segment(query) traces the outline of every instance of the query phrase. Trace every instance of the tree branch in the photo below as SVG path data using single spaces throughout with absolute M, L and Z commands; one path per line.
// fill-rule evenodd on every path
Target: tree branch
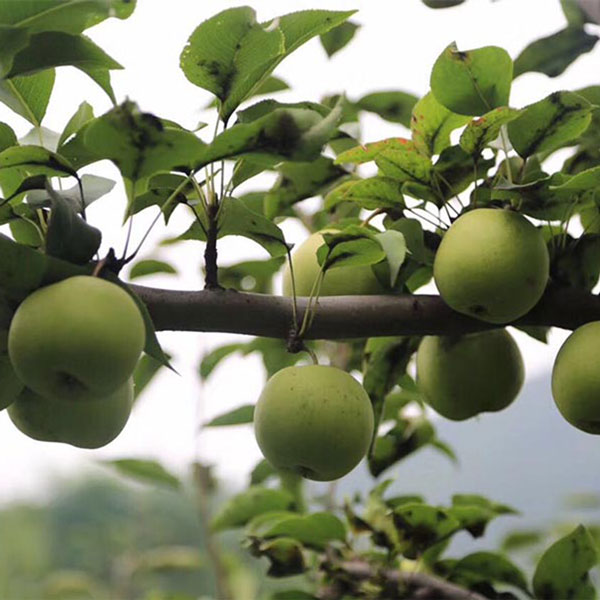
M 445 305 L 439 296 L 427 295 L 387 295 L 383 296 L 358 296 L 324 297 L 319 300 L 314 321 L 305 339 L 342 339 L 397 335 L 450 335 L 490 329 L 496 326 L 457 313 Z M 182 291 L 161 289 L 132 285 L 133 289 L 147 306 L 157 330 L 171 330 L 234 333 L 287 339 L 292 323 L 292 304 L 290 298 L 285 297 L 245 293 L 227 290 Z M 533 311 L 511 324 L 534 326 L 552 326 L 568 329 L 573 329 L 589 321 L 600 320 L 600 297 L 577 289 L 550 287 Z M 298 298 L 299 320 L 306 307 L 306 298 Z
M 343 573 L 345 578 L 353 582 L 370 581 L 380 582 L 389 591 L 393 591 L 392 597 L 402 597 L 425 600 L 485 600 L 484 596 L 429 574 L 418 572 L 408 572 L 395 569 L 377 569 L 365 561 L 357 559 L 336 563 L 336 573 Z M 324 587 L 317 596 L 322 600 L 336 600 L 345 595 L 342 590 L 338 589 L 334 582 L 330 587 Z M 404 592 L 402 596 L 395 594 L 396 590 Z

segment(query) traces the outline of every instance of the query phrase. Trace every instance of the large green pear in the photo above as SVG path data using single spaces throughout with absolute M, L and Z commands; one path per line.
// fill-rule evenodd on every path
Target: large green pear
M 133 380 L 131 379 L 109 395 L 84 402 L 46 398 L 29 389 L 25 388 L 14 403 L 8 408 L 8 413 L 12 421 L 21 432 L 35 440 L 66 443 L 77 447 L 91 449 L 102 447 L 116 438 L 123 429 L 130 415 L 133 401 Z
M 23 389 L 24 385 L 17 376 L 10 361 L 8 353 L 8 329 L 14 312 L 4 296 L 0 293 L 0 410 L 2 410 L 11 404 Z
M 370 400 L 364 388 L 349 374 L 335 367 L 314 365 L 288 367 L 279 371 L 269 379 L 262 392 L 256 405 L 254 416 L 254 425 L 257 442 L 266 459 L 276 468 L 294 471 L 309 479 L 327 481 L 338 479 L 352 470 L 366 454 L 373 433 L 374 419 Z
M 417 379 L 419 388 L 428 404 L 441 415 L 452 420 L 464 420 L 484 412 L 494 412 L 504 409 L 516 398 L 522 386 L 524 378 L 524 369 L 522 357 L 517 344 L 508 332 L 501 329 L 453 337 L 427 336 L 422 339 L 417 354 Z
M 569 336 L 560 349 L 554 363 L 552 375 L 552 394 L 557 407 L 564 418 L 570 423 L 582 431 L 593 434 L 600 434 L 600 370 L 598 361 L 600 354 L 600 320 L 586 324 L 578 328 Z
M 541 298 L 547 284 L 549 273 L 549 257 L 547 247 L 541 233 L 524 216 L 509 210 L 482 208 L 465 213 L 456 220 L 445 234 L 435 256 L 434 265 L 434 280 L 443 299 L 455 311 L 486 321 L 499 324 L 511 322 L 530 311 Z
M 332 268 L 325 273 L 320 290 L 320 296 L 357 295 L 366 295 L 390 293 L 379 281 L 369 265 Z M 312 234 L 292 252 L 292 262 L 296 286 L 296 296 L 309 296 L 321 269 L 317 259 L 317 249 L 325 243 L 321 231 Z M 287 262 L 283 274 L 283 295 L 292 297 L 292 281 L 289 266 Z
M 140 312 L 132 298 L 117 285 L 97 277 L 76 276 L 39 289 L 25 299 L 15 313 L 9 331 L 8 348 L 11 361 L 17 374 L 26 386 L 41 395 L 63 401 L 85 400 L 108 395 L 124 384 L 132 374 L 144 346 L 145 338 L 145 326 Z

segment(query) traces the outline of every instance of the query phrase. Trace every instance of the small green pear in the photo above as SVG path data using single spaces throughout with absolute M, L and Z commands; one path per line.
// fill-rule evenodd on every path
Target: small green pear
M 600 370 L 598 364 L 598 358 L 600 354 L 600 321 L 586 323 L 574 331 L 561 346 L 554 363 L 552 374 L 552 392 L 555 403 L 563 417 L 571 424 L 581 430 L 591 434 L 600 434 Z
M 359 295 L 385 294 L 390 292 L 379 281 L 369 265 L 332 268 L 325 273 L 320 290 L 320 296 Z M 332 231 L 326 230 L 311 235 L 294 250 L 291 256 L 295 280 L 297 296 L 309 296 L 321 269 L 317 259 L 317 249 L 325 243 L 322 233 Z M 283 274 L 283 295 L 292 297 L 292 281 L 289 266 L 287 262 Z
M 43 397 L 26 387 L 7 411 L 12 421 L 21 432 L 35 440 L 66 443 L 81 448 L 94 449 L 104 446 L 116 438 L 125 426 L 131 412 L 134 394 L 133 380 L 130 379 L 114 392 L 105 397 L 84 401 L 59 400 Z
M 517 396 L 524 382 L 524 370 L 523 361 L 518 346 L 510 334 L 502 329 L 453 337 L 427 336 L 422 339 L 417 354 L 417 382 L 426 402 L 439 414 L 451 420 L 465 420 L 481 413 L 499 411 L 510 405 Z
M 510 322 L 526 314 L 537 304 L 547 285 L 549 274 L 549 254 L 541 232 L 523 216 L 510 210 L 482 208 L 466 212 L 456 220 L 445 234 L 434 258 L 434 280 L 444 301 L 456 311 L 488 322 L 500 324 Z
M 41 395 L 59 400 L 84 400 L 108 395 L 122 386 L 133 373 L 145 343 L 145 325 L 140 312 L 132 298 L 118 285 L 97 277 L 76 276 L 39 289 L 26 298 L 17 309 L 11 323 L 8 342 L 9 355 L 16 373 L 26 386 Z
M 352 470 L 366 454 L 373 434 L 374 418 L 369 397 L 363 387 L 349 374 L 335 367 L 313 365 L 287 367 L 274 374 L 266 384 L 256 405 L 254 416 L 254 425 L 257 442 L 265 458 L 276 468 L 294 471 L 309 479 L 320 481 L 330 481 L 340 478 Z

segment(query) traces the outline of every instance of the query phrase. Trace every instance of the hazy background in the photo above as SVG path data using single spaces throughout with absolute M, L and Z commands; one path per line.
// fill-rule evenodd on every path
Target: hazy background
M 159 335 L 165 349 L 171 353 L 180 376 L 164 371 L 143 395 L 122 435 L 100 451 L 77 450 L 65 445 L 38 443 L 18 433 L 4 413 L 0 413 L 0 435 L 5 451 L 0 459 L 0 502 L 28 498 L 43 498 L 57 477 L 63 479 L 81 471 L 104 472 L 97 459 L 127 457 L 157 458 L 177 472 L 183 472 L 195 457 L 215 465 L 216 474 L 237 488 L 260 457 L 249 427 L 207 431 L 195 436 L 201 420 L 256 400 L 264 379 L 262 366 L 256 358 L 228 359 L 203 387 L 197 378 L 197 364 L 207 349 L 242 336 L 166 332 Z M 514 57 L 530 42 L 561 29 L 565 23 L 558 0 L 472 0 L 457 8 L 433 11 L 416 0 L 367 0 L 273 1 L 255 0 L 252 4 L 261 20 L 303 8 L 359 9 L 353 20 L 362 25 L 351 45 L 328 61 L 317 39 L 310 42 L 281 64 L 275 73 L 290 84 L 293 90 L 277 96 L 283 101 L 318 100 L 322 95 L 345 91 L 351 99 L 373 91 L 398 89 L 423 96 L 428 90 L 429 73 L 437 56 L 453 40 L 463 50 L 485 45 L 501 45 Z M 597 492 L 600 482 L 598 439 L 569 427 L 557 414 L 550 395 L 549 373 L 555 354 L 567 332 L 555 331 L 547 347 L 516 333 L 528 369 L 528 381 L 518 401 L 503 413 L 458 424 L 437 420 L 441 437 L 453 445 L 461 461 L 458 468 L 428 449 L 390 470 L 401 490 L 425 492 L 432 501 L 447 501 L 453 491 L 488 493 L 494 499 L 514 504 L 529 516 L 547 520 L 558 514 L 566 491 Z M 126 69 L 113 72 L 113 84 L 119 102 L 127 97 L 138 102 L 141 108 L 193 128 L 201 120 L 214 124 L 214 115 L 203 111 L 211 97 L 188 82 L 178 67 L 179 52 L 198 23 L 237 2 L 209 0 L 142 0 L 128 21 L 107 21 L 87 33 Z M 165 258 L 177 266 L 180 276 L 154 276 L 140 283 L 182 289 L 200 289 L 202 244 L 190 241 L 170 248 L 154 249 L 156 242 L 186 229 L 188 217 L 176 212 L 167 231 L 157 228 L 140 257 Z M 516 79 L 510 103 L 517 108 L 559 89 L 575 89 L 598 82 L 600 48 L 578 60 L 564 75 L 554 80 L 531 72 Z M 101 114 L 110 108 L 109 100 L 85 76 L 71 68 L 61 68 L 44 125 L 59 132 L 84 98 Z M 125 200 L 120 184 L 110 196 L 89 208 L 89 220 L 104 231 L 104 247 L 122 248 L 125 236 L 120 226 Z M 247 240 L 228 238 L 219 247 L 223 265 L 264 255 L 264 251 Z M 403 128 L 370 115 L 362 120 L 365 141 L 406 134 Z M 27 122 L 0 107 L 0 118 L 24 135 L 29 129 Z M 109 164 L 97 164 L 86 170 L 117 179 L 117 171 Z M 152 214 L 136 220 L 133 240 L 140 239 Z M 291 224 L 284 226 L 291 242 L 300 241 L 305 233 Z M 363 472 L 361 468 L 340 485 L 341 490 L 356 485 Z

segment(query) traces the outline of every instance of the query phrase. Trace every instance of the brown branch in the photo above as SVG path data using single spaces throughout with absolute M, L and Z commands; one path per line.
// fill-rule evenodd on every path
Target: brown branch
M 439 296 L 427 295 L 390 295 L 386 296 L 360 296 L 324 297 L 319 300 L 315 319 L 305 339 L 333 339 L 356 338 L 391 335 L 447 335 L 487 329 L 495 326 L 458 314 L 445 305 Z M 133 289 L 147 306 L 157 330 L 196 331 L 234 333 L 287 339 L 292 321 L 292 300 L 285 297 L 243 293 L 229 290 L 182 291 L 160 289 L 131 285 Z M 553 326 L 568 329 L 573 329 L 589 321 L 600 320 L 600 296 L 568 288 L 549 288 L 537 307 L 513 324 L 535 326 Z M 306 299 L 298 298 L 299 319 L 306 308 Z
M 379 581 L 388 589 L 400 590 L 404 595 L 395 597 L 402 597 L 425 600 L 487 600 L 484 596 L 429 574 L 418 572 L 409 572 L 396 569 L 377 569 L 364 560 L 350 560 L 337 563 L 336 568 L 337 573 L 343 573 L 344 577 L 354 582 L 369 581 Z M 319 597 L 323 600 L 331 600 L 339 598 L 339 593 L 343 590 L 338 589 L 335 584 L 320 589 Z

